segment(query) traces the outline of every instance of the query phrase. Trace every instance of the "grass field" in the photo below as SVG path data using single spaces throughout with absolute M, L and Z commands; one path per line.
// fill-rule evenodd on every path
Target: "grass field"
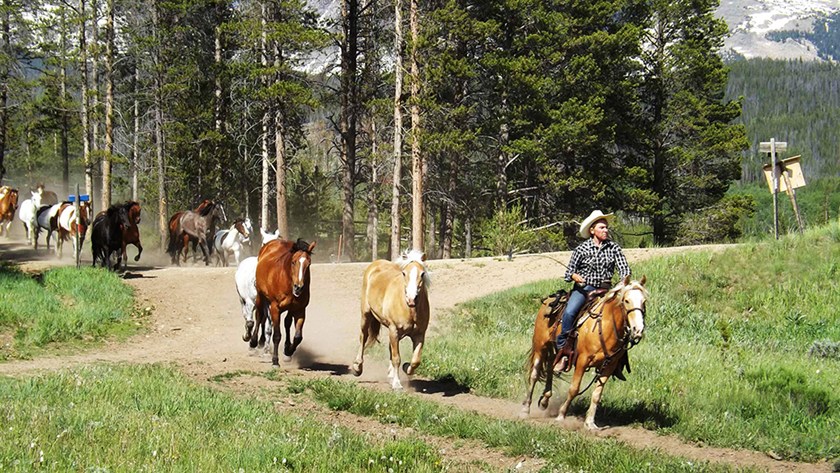
M 840 227 L 835 224 L 808 231 L 803 237 L 790 236 L 778 241 L 751 243 L 719 253 L 692 253 L 648 261 L 634 266 L 635 276 L 647 275 L 650 293 L 645 340 L 630 352 L 633 373 L 625 383 L 613 381 L 606 388 L 599 415 L 712 445 L 771 451 L 786 458 L 811 461 L 840 457 L 840 348 L 840 282 Z M 461 305 L 443 321 L 446 327 L 429 340 L 419 374 L 437 379 L 452 379 L 481 395 L 522 400 L 525 386 L 523 365 L 540 299 L 563 285 L 558 279 L 520 287 Z M 573 406 L 580 413 L 589 398 L 579 398 Z M 554 386 L 563 398 L 568 382 L 561 382 Z

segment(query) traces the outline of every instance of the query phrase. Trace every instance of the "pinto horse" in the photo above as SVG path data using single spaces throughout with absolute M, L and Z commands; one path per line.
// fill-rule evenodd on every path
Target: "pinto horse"
M 171 216 L 168 223 L 169 235 L 169 242 L 167 251 L 171 256 L 171 261 L 174 265 L 177 261 L 177 256 L 183 248 L 187 247 L 191 240 L 191 236 L 181 231 L 180 220 L 186 211 L 178 211 Z M 214 201 L 209 199 L 203 199 L 193 212 L 200 213 Z M 195 245 L 198 243 L 194 241 L 194 253 L 196 250 Z
M 573 399 L 578 395 L 584 373 L 592 367 L 596 368 L 595 386 L 585 420 L 585 426 L 590 429 L 599 429 L 594 421 L 595 413 L 601 398 L 606 381 L 621 368 L 628 349 L 639 342 L 643 336 L 646 304 L 649 294 L 645 287 L 646 276 L 639 281 L 632 281 L 627 277 L 593 304 L 582 317 L 576 327 L 578 334 L 573 363 L 574 371 L 566 399 L 560 409 L 557 421 L 563 420 Z M 554 360 L 556 327 L 562 311 L 553 314 L 546 298 L 539 311 L 535 325 L 531 351 L 526 365 L 529 371 L 529 384 L 521 414 L 526 417 L 530 411 L 531 400 L 535 384 L 540 379 L 546 379 L 545 389 L 538 404 L 543 409 L 547 407 L 552 391 L 552 365 Z
M 79 249 L 83 243 L 90 220 L 90 215 L 88 202 L 79 202 L 79 218 L 77 219 L 76 209 L 73 203 L 66 202 L 52 207 L 58 207 L 58 211 L 50 219 L 50 228 L 58 232 L 56 243 L 56 255 L 61 259 L 63 251 L 63 242 L 69 239 L 73 242 L 74 255 L 77 254 Z M 79 236 L 78 244 L 75 236 Z
M 363 276 L 361 300 L 361 322 L 360 347 L 356 358 L 351 367 L 353 374 L 359 376 L 363 373 L 364 351 L 377 340 L 382 324 L 389 329 L 390 364 L 388 374 L 393 390 L 403 389 L 399 377 L 400 356 L 399 341 L 406 336 L 411 337 L 413 344 L 413 355 L 410 363 L 402 366 L 408 376 L 412 375 L 419 364 L 430 313 L 428 298 L 428 291 L 430 284 L 430 276 L 424 263 L 426 257 L 421 251 L 414 250 L 404 254 L 395 262 L 384 260 L 376 260 L 368 266 Z
M 262 327 L 267 317 L 271 319 L 273 345 L 272 364 L 279 367 L 278 349 L 281 340 L 280 317 L 285 310 L 286 314 L 284 321 L 286 336 L 284 351 L 284 358 L 287 362 L 303 340 L 303 328 L 305 321 L 305 311 L 310 299 L 310 274 L 311 254 L 317 242 L 308 243 L 299 238 L 296 242 L 284 240 L 274 240 L 261 247 L 258 257 L 255 281 L 257 291 L 256 304 L 256 326 Z M 264 336 L 258 337 L 259 329 L 251 332 L 250 343 L 251 348 L 256 348 L 259 343 L 265 343 Z M 295 338 L 291 340 L 291 326 L 293 320 L 295 324 Z
M 8 186 L 0 187 L 0 236 L 5 232 L 7 238 L 10 236 L 9 231 L 11 225 L 14 219 L 14 216 L 18 206 L 19 191 Z
M 228 256 L 232 254 L 237 264 L 241 261 L 240 257 L 243 246 L 243 244 L 248 242 L 253 230 L 250 218 L 243 219 L 236 219 L 231 227 L 226 230 L 219 230 L 214 236 L 213 244 L 216 256 L 217 264 L 226 267 L 228 266 Z

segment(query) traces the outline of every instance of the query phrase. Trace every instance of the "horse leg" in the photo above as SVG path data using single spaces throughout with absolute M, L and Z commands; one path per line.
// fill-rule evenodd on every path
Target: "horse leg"
M 138 254 L 135 256 L 134 261 L 139 261 L 143 248 L 140 242 L 138 241 L 133 243 L 133 244 L 138 250 Z M 125 250 L 124 252 L 124 256 L 126 263 L 127 261 L 127 257 L 125 254 Z
M 392 325 L 389 329 L 389 337 L 390 359 L 391 363 L 389 367 L 388 377 L 391 381 L 392 390 L 402 390 L 403 388 L 399 378 L 400 355 L 399 348 L 399 336 L 396 328 Z
M 305 321 L 305 312 L 295 313 L 288 311 L 285 320 L 286 340 L 284 350 L 284 361 L 290 361 L 293 354 L 302 341 L 303 337 L 303 328 Z M 295 325 L 295 337 L 291 340 L 290 326 L 293 318 Z
M 598 377 L 597 381 L 592 393 L 590 405 L 587 411 L 584 424 L 587 429 L 594 430 L 600 429 L 595 423 L 594 419 L 596 411 L 602 395 L 605 384 L 610 375 L 608 374 L 604 374 Z
M 554 357 L 553 351 L 548 349 L 543 352 L 544 359 L 541 362 L 546 363 L 546 367 L 544 370 L 546 378 L 544 389 L 538 404 L 539 408 L 543 410 L 547 409 L 553 393 L 552 385 L 553 383 L 553 366 L 550 364 L 553 363 Z
M 273 344 L 272 361 L 272 365 L 279 367 L 279 346 L 282 336 L 280 329 L 280 319 L 281 313 L 279 303 L 273 301 L 270 305 L 270 314 L 273 330 L 272 338 Z
M 199 237 L 199 241 L 198 243 L 202 251 L 203 256 L 204 258 L 205 266 L 209 266 L 209 254 L 205 239 L 201 237 Z
M 537 351 L 533 351 L 530 356 L 528 365 L 529 369 L 528 384 L 526 391 L 526 396 L 522 403 L 522 408 L 520 412 L 520 418 L 527 418 L 530 413 L 530 409 L 534 389 L 539 377 L 539 368 L 542 362 L 541 358 L 541 353 Z
M 264 337 L 264 332 L 262 329 L 266 316 L 265 302 L 262 297 L 258 294 L 255 301 L 255 322 L 259 330 L 254 330 L 251 334 L 249 345 L 252 350 L 258 347 L 261 336 Z
M 369 312 L 362 313 L 360 339 L 360 346 L 356 358 L 350 367 L 352 372 L 355 376 L 359 376 L 363 373 L 364 352 L 369 339 L 369 332 L 371 324 L 373 321 L 373 315 Z
M 413 352 L 411 362 L 403 365 L 403 369 L 407 375 L 412 376 L 419 365 L 421 361 L 421 355 L 424 344 L 425 336 L 423 332 L 422 334 L 411 335 L 413 346 Z
M 252 301 L 244 299 L 240 297 L 240 304 L 241 302 L 243 316 L 245 320 L 245 333 L 243 337 L 243 341 L 249 341 L 254 327 L 254 320 L 253 316 L 254 306 Z
M 567 397 L 560 409 L 556 421 L 563 421 L 570 406 L 574 398 L 578 395 L 583 376 L 586 369 L 586 364 L 585 360 L 581 359 L 576 365 L 572 380 L 568 392 Z

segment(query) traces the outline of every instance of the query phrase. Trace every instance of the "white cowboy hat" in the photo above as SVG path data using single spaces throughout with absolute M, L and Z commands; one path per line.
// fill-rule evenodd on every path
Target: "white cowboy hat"
M 593 224 L 599 220 L 604 219 L 610 220 L 614 215 L 613 213 L 608 214 L 604 214 L 599 210 L 594 210 L 590 215 L 583 220 L 580 226 L 579 233 L 580 238 L 589 238 L 590 234 L 589 233 L 590 228 Z

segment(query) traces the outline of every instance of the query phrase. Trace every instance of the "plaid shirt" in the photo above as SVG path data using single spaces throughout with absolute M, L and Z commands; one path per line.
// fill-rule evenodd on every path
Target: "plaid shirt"
M 573 273 L 579 273 L 584 279 L 586 284 L 598 287 L 602 282 L 611 280 L 617 263 L 621 278 L 631 274 L 630 268 L 620 246 L 611 240 L 602 241 L 600 248 L 594 245 L 592 237 L 574 249 L 565 276 L 566 282 L 571 282 Z

